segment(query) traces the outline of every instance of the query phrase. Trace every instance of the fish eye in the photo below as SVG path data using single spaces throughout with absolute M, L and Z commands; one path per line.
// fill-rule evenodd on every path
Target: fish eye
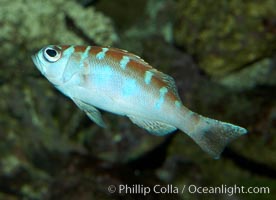
M 45 59 L 50 62 L 56 62 L 61 56 L 61 51 L 58 49 L 54 47 L 47 47 L 46 49 L 45 47 L 43 54 Z

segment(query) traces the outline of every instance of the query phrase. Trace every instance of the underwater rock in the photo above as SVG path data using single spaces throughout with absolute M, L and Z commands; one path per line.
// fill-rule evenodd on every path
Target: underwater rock
M 205 1 L 195 0 L 193 1 L 177 1 L 176 11 L 177 19 L 174 28 L 174 35 L 176 44 L 186 50 L 197 58 L 200 67 L 211 76 L 216 77 L 220 77 L 244 67 L 248 64 L 266 57 L 270 57 L 275 50 L 276 42 L 275 32 L 268 28 L 265 22 L 268 19 L 275 18 L 276 14 L 275 10 L 276 4 L 274 0 L 256 1 L 252 2 L 248 1 L 244 2 L 238 1 L 219 1 L 215 2 L 211 0 Z
M 72 0 L 55 0 L 43 1 L 21 0 L 14 1 L 2 0 L 0 4 L 0 18 L 1 30 L 0 34 L 1 50 L 0 62 L 14 70 L 14 66 L 27 66 L 31 65 L 30 55 L 42 46 L 50 44 L 87 44 L 91 40 L 100 45 L 110 45 L 117 40 L 117 36 L 113 27 L 112 21 L 101 13 L 96 11 L 93 7 L 85 8 L 81 7 L 81 5 Z M 86 41 L 87 37 L 90 40 Z
M 134 1 L 129 8 L 132 14 L 126 19 L 125 12 L 118 14 L 120 16 L 119 19 L 123 19 L 119 23 L 129 24 L 127 28 L 123 24 L 118 26 L 123 28 L 118 29 L 120 36 L 120 43 L 118 43 L 118 47 L 125 49 L 138 55 L 142 55 L 144 50 L 144 42 L 140 42 L 149 39 L 153 40 L 157 39 L 156 44 L 158 48 L 159 39 L 161 38 L 169 44 L 173 43 L 173 32 L 174 10 L 174 4 L 172 1 L 162 0 L 149 0 L 144 2 L 144 1 Z M 139 12 L 137 15 L 133 15 L 133 11 L 132 6 L 134 5 L 139 4 L 139 7 L 134 10 Z M 107 11 L 108 15 L 114 15 L 115 17 L 114 11 Z M 117 2 L 124 2 L 127 0 L 120 0 Z M 144 4 L 142 9 L 140 4 Z M 133 23 L 129 23 L 131 17 L 132 17 L 131 22 Z M 100 9 L 105 10 L 101 6 Z M 138 9 L 141 8 L 141 10 Z
M 145 2 L 147 2 L 147 0 L 138 0 L 140 1 L 134 0 L 131 1 L 127 0 L 118 0 L 114 1 L 106 0 L 100 0 L 95 3 L 95 8 L 100 11 L 104 13 L 108 16 L 111 17 L 116 27 L 116 30 L 120 31 L 125 30 L 127 29 L 138 21 L 143 17 L 143 13 L 145 8 Z
M 267 58 L 253 64 L 237 72 L 233 73 L 230 74 L 218 80 L 221 84 L 226 86 L 234 90 L 242 91 L 243 90 L 248 90 L 252 89 L 257 86 L 276 86 L 276 66 L 274 61 L 273 63 L 273 59 L 269 59 Z
M 14 198 L 41 199 L 47 189 L 47 182 L 51 174 L 61 167 L 67 158 L 68 152 L 75 150 L 80 151 L 84 148 L 69 138 L 76 130 L 81 119 L 81 113 L 74 111 L 73 106 L 68 103 L 64 103 L 64 99 L 56 94 L 54 89 L 45 81 L 41 79 L 31 60 L 31 55 L 44 45 L 53 44 L 86 44 L 92 41 L 100 45 L 112 45 L 118 38 L 113 26 L 111 19 L 98 12 L 92 7 L 84 8 L 73 0 L 54 0 L 44 1 L 22 0 L 12 1 L 0 0 L 0 22 L 1 26 L 0 37 L 1 46 L 0 63 L 0 91 L 1 95 L 0 102 L 0 176 L 1 180 L 0 187 L 0 199 L 9 199 L 5 192 Z M 60 122 L 65 122 L 66 126 Z

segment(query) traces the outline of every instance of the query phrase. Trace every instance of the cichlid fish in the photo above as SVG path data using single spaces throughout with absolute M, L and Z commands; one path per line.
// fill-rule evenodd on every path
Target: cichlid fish
M 238 126 L 205 117 L 191 111 L 183 105 L 176 88 L 175 83 L 173 78 L 155 69 L 142 59 L 135 55 L 126 51 L 114 48 L 93 46 L 89 46 L 50 45 L 41 49 L 36 55 L 32 56 L 33 62 L 43 75 L 59 90 L 73 101 L 77 106 L 87 114 L 90 119 L 100 126 L 105 127 L 105 124 L 97 108 L 120 115 L 126 116 L 135 124 L 145 129 L 152 134 L 161 136 L 172 132 L 179 129 L 188 135 L 205 151 L 215 158 L 218 158 L 226 145 L 237 137 L 247 133 L 247 130 Z

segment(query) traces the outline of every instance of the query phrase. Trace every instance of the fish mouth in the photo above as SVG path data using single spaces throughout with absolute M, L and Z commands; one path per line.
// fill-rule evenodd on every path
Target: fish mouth
M 45 69 L 45 66 L 43 64 L 40 60 L 38 56 L 36 55 L 32 55 L 31 57 L 33 62 L 35 65 L 44 76 L 46 71 Z
M 42 57 L 38 54 L 35 54 L 31 56 L 32 60 L 36 67 L 44 77 L 45 77 L 56 87 L 57 87 L 62 84 L 64 83 L 62 82 L 60 82 L 55 79 L 57 79 L 56 76 L 52 76 L 46 72 L 47 67 L 41 58 Z

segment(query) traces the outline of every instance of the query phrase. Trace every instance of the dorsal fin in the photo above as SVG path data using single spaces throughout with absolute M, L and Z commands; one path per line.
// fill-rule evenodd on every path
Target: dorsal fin
M 140 57 L 134 54 L 129 52 L 126 50 L 124 50 L 116 48 L 110 48 L 109 51 L 111 50 L 112 52 L 112 50 L 115 51 L 120 52 L 126 55 L 127 56 L 129 56 L 129 58 L 148 67 L 151 68 L 153 67 L 151 66 L 145 61 Z
M 179 96 L 174 79 L 170 76 L 159 71 L 154 68 L 141 58 L 138 56 L 125 50 L 120 49 L 116 48 L 109 48 L 109 51 L 113 51 L 120 52 L 125 55 L 129 57 L 132 60 L 140 64 L 144 65 L 147 71 L 152 72 L 153 76 L 154 77 L 158 79 L 159 81 L 164 83 L 164 84 L 167 88 L 169 90 L 174 94 L 176 98 L 180 99 Z

